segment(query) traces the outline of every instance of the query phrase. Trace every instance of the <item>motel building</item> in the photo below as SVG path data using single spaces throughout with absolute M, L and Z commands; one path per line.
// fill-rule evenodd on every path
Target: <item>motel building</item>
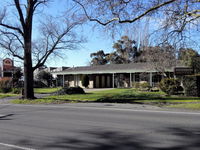
M 19 67 L 15 67 L 14 65 L 14 61 L 13 60 L 9 58 L 5 58 L 4 60 L 3 58 L 2 64 L 0 66 L 0 79 L 3 78 L 12 78 L 14 72 L 18 69 L 21 69 Z
M 57 78 L 56 79 L 56 85 L 58 86 L 69 87 L 74 87 L 78 86 L 83 87 L 81 81 L 83 75 L 88 75 L 89 79 L 89 84 L 88 88 L 127 88 L 132 87 L 133 83 L 135 82 L 139 82 L 144 81 L 148 82 L 150 86 L 154 87 L 155 86 L 160 82 L 163 77 L 160 73 L 154 69 L 153 65 L 148 63 L 131 63 L 129 64 L 110 64 L 106 65 L 90 66 L 76 67 L 72 67 L 62 71 L 58 72 L 53 72 L 52 75 Z M 186 66 L 177 65 L 176 67 L 165 69 L 166 70 L 166 74 L 170 77 L 176 77 L 175 70 L 179 71 L 179 76 L 183 74 L 185 75 L 184 72 L 191 68 L 184 67 Z

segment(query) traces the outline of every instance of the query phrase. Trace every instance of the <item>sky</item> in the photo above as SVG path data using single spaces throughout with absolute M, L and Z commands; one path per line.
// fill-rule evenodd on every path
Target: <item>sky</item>
M 81 45 L 82 46 L 75 50 L 66 50 L 64 53 L 66 54 L 61 58 L 57 57 L 53 59 L 50 57 L 51 58 L 47 60 L 46 64 L 49 68 L 51 66 L 55 67 L 68 66 L 70 67 L 75 66 L 84 66 L 88 65 L 90 60 L 91 60 L 90 55 L 90 54 L 99 50 L 103 50 L 106 52 L 110 52 L 112 51 L 113 39 L 108 36 L 107 36 L 98 30 L 94 30 L 91 22 L 85 25 L 84 24 L 79 31 L 76 32 L 82 32 L 79 34 L 83 35 L 87 42 L 81 44 Z M 66 10 L 72 6 L 71 4 L 71 0 L 50 0 L 50 3 L 43 7 L 41 7 L 34 17 L 33 38 L 34 39 L 38 39 L 36 38 L 40 35 L 39 34 L 37 30 L 38 25 L 37 24 L 42 18 L 41 19 L 42 14 L 49 14 L 54 16 L 57 15 L 63 14 Z M 2 6 L 6 5 L 9 10 L 12 6 L 9 4 L 13 1 L 7 0 L 0 0 L 1 6 L 0 4 L 0 9 L 2 9 L 1 4 Z M 23 66 L 21 62 L 18 62 L 16 58 L 11 58 L 16 61 L 15 64 L 19 66 Z M 1 52 L 0 56 L 3 57 L 12 57 L 7 55 Z M 13 8 L 12 15 L 15 17 L 17 16 L 16 12 Z M 21 0 L 21 2 L 25 2 L 25 0 Z M 12 18 L 10 21 L 15 18 Z
M 140 39 L 140 37 L 144 37 L 145 32 L 145 22 L 141 23 L 143 22 L 138 23 L 137 27 L 136 23 L 127 25 L 127 31 L 121 31 L 121 35 L 116 35 L 115 39 L 112 39 L 110 35 L 102 30 L 97 29 L 93 29 L 93 23 L 90 22 L 82 27 L 82 28 L 79 32 L 81 31 L 81 33 L 87 40 L 87 42 L 81 45 L 83 46 L 78 49 L 79 50 L 69 51 L 65 51 L 65 55 L 64 59 L 61 59 L 57 58 L 53 60 L 51 59 L 45 64 L 48 66 L 71 66 L 69 67 L 76 66 L 82 66 L 89 65 L 90 59 L 91 61 L 90 54 L 99 50 L 103 50 L 106 52 L 113 52 L 113 47 L 112 49 L 113 43 L 117 41 L 116 40 L 120 39 L 120 36 L 127 35 L 138 42 Z M 49 13 L 54 15 L 62 13 L 68 9 L 68 6 L 71 7 L 71 0 L 52 0 L 52 1 L 48 6 L 47 4 L 48 9 L 43 10 L 48 12 L 45 13 Z M 154 29 L 159 27 L 160 21 L 157 17 L 157 19 L 153 18 L 149 19 L 154 21 L 150 21 L 148 27 L 147 32 L 153 32 L 149 30 Z M 155 44 L 160 41 L 159 40 L 156 36 L 156 40 L 148 41 Z M 104 27 L 100 25 L 99 25 L 102 29 Z
M 91 61 L 90 54 L 95 52 L 99 50 L 103 50 L 108 53 L 113 51 L 112 47 L 114 42 L 120 38 L 120 36 L 116 35 L 115 39 L 112 39 L 111 36 L 102 30 L 96 29 L 93 28 L 93 23 L 90 22 L 85 25 L 76 31 L 78 32 L 84 36 L 87 40 L 87 42 L 82 44 L 82 46 L 75 50 L 66 50 L 63 59 L 58 57 L 48 59 L 45 65 L 50 66 L 56 67 L 67 66 L 71 67 L 74 66 L 82 66 L 89 65 L 90 59 Z M 44 7 L 40 8 L 40 12 L 35 16 L 34 21 L 34 27 L 33 34 L 34 38 L 37 38 L 39 34 L 37 31 L 37 24 L 38 20 L 43 19 L 41 13 L 41 12 L 45 14 L 58 15 L 66 11 L 66 10 L 73 5 L 71 5 L 72 1 L 70 0 L 49 0 L 50 2 L 49 4 Z M 139 34 L 141 38 L 143 36 L 144 28 L 140 25 L 133 30 L 131 30 L 131 35 L 128 34 L 131 38 L 137 41 L 138 40 L 139 42 Z M 154 22 L 154 23 L 149 24 L 150 28 L 153 28 L 159 24 Z M 0 1 L 3 6 L 3 3 L 10 2 L 10 0 L 0 0 Z M 121 37 L 123 35 L 128 35 L 122 33 L 126 33 L 129 31 L 120 31 L 122 32 Z M 128 28 L 132 26 L 134 25 L 129 23 Z M 102 29 L 103 27 L 104 26 L 99 25 Z M 26 0 L 22 0 L 20 1 L 24 1 Z M 155 41 L 152 42 L 155 43 Z
M 46 64 L 48 66 L 59 66 L 57 67 L 66 66 L 71 66 L 69 67 L 76 66 L 84 66 L 89 65 L 90 59 L 91 61 L 90 54 L 99 50 L 103 50 L 106 52 L 110 52 L 114 49 L 112 49 L 113 42 L 114 42 L 112 38 L 105 34 L 103 34 L 97 29 L 93 29 L 92 23 L 88 23 L 87 25 L 83 25 L 83 27 L 81 27 L 81 33 L 86 38 L 87 42 L 83 43 L 79 49 L 73 50 L 66 50 L 64 59 L 60 58 L 56 58 L 55 60 L 48 60 Z M 67 9 L 67 5 L 69 5 L 69 8 L 71 4 L 70 0 L 66 1 L 67 0 L 55 0 L 47 6 L 49 8 L 45 10 L 47 11 L 47 13 L 53 14 L 57 14 L 62 13 Z
M 120 39 L 120 36 L 127 35 L 126 33 L 129 31 L 125 30 L 127 31 L 122 31 L 118 34 L 116 34 L 114 38 L 109 34 L 105 32 L 103 32 L 103 28 L 105 28 L 101 25 L 99 25 L 101 29 L 98 28 L 98 27 L 94 29 L 93 27 L 94 23 L 90 22 L 87 23 L 87 24 L 82 27 L 81 31 L 83 35 L 87 39 L 87 43 L 82 44 L 82 47 L 77 50 L 71 51 L 66 51 L 65 53 L 66 55 L 65 59 L 59 59 L 47 61 L 46 65 L 49 66 L 71 66 L 69 67 L 76 66 L 82 66 L 89 65 L 90 60 L 91 62 L 90 54 L 98 51 L 99 50 L 104 50 L 104 52 L 108 53 L 113 51 L 113 43 Z M 67 5 L 71 6 L 71 0 L 56 0 L 52 1 L 48 6 L 47 13 L 53 14 L 57 14 L 61 13 L 66 10 Z M 135 36 L 138 40 L 138 35 L 128 35 L 135 39 L 131 36 Z M 133 26 L 129 23 L 129 27 Z

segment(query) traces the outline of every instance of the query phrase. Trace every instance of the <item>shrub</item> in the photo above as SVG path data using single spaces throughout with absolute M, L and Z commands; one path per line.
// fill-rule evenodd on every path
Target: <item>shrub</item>
M 190 75 L 188 76 L 184 76 L 183 79 L 183 84 L 185 92 L 185 95 L 188 96 L 200 96 L 198 90 L 197 78 L 199 78 L 200 76 L 200 75 Z
M 164 78 L 164 80 L 163 78 L 159 84 L 160 89 L 167 94 L 170 95 L 178 94 L 179 90 L 181 89 L 180 85 L 180 81 L 179 83 L 178 79 L 170 78 Z
M 83 75 L 82 78 L 82 84 L 84 87 L 88 87 L 89 83 L 89 76 L 87 75 Z
M 133 87 L 141 90 L 149 90 L 151 86 L 149 84 L 147 81 L 142 81 L 140 82 L 135 82 L 133 83 Z
M 149 90 L 152 92 L 159 92 L 159 88 L 157 87 L 153 87 Z
M 140 83 L 140 88 L 150 88 L 150 84 L 148 82 L 144 81 L 143 81 L 141 82 Z
M 133 82 L 132 86 L 134 87 L 132 88 L 140 88 L 140 83 L 138 82 Z
M 85 94 L 84 90 L 82 89 L 84 88 L 78 87 L 65 87 L 56 92 L 56 95 L 60 95 L 71 94 Z
M 18 94 L 22 93 L 22 89 L 20 88 L 13 88 L 12 91 L 12 93 L 17 94 Z
M 12 91 L 12 80 L 8 78 L 4 78 L 0 79 L 0 92 L 3 93 L 7 93 Z

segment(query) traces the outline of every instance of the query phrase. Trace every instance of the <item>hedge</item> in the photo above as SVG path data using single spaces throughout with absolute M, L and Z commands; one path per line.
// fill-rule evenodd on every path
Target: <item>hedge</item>
M 9 78 L 3 78 L 1 79 L 0 80 L 0 93 L 7 93 L 12 91 L 12 80 Z
M 188 76 L 184 76 L 183 79 L 183 84 L 185 92 L 185 95 L 188 96 L 198 96 L 198 97 L 200 96 L 200 92 L 199 89 L 200 91 L 199 85 L 200 87 L 200 83 L 198 84 L 200 77 L 200 75 L 186 75 Z
M 159 84 L 160 89 L 164 92 L 169 95 L 173 95 L 177 94 L 183 90 L 183 89 L 180 85 L 180 83 L 178 79 L 170 78 L 164 78 L 164 80 L 163 78 Z

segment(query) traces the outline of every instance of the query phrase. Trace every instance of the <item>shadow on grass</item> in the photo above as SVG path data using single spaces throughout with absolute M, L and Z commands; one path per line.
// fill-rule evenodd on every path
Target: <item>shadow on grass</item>
M 154 102 L 158 101 L 159 103 L 163 101 L 165 103 L 169 101 L 170 100 L 180 100 L 184 102 L 184 101 L 191 100 L 199 100 L 200 103 L 200 98 L 198 97 L 193 97 L 177 96 L 178 95 L 172 96 L 158 95 L 154 94 L 156 95 L 150 94 L 128 94 L 124 95 L 110 96 L 106 96 L 101 98 L 95 101 L 98 102 L 105 102 L 122 103 L 136 103 L 134 102 L 139 101 L 141 102 L 139 103 L 143 103 L 140 101 L 143 101 L 145 102 L 151 100 L 155 100 Z
M 167 96 L 162 94 L 154 93 L 149 93 L 142 92 L 144 93 L 132 93 L 114 94 L 110 93 L 98 96 L 95 100 L 87 100 L 87 97 L 86 98 L 86 99 L 82 97 L 82 95 L 81 94 L 79 99 L 77 96 L 77 94 L 72 94 L 68 95 L 71 96 L 76 95 L 76 99 L 73 100 L 67 97 L 67 95 L 59 95 L 62 97 L 44 97 L 43 100 L 51 100 L 56 102 L 54 103 L 68 103 L 72 102 L 87 103 L 85 102 L 90 103 L 90 102 L 94 103 L 135 103 L 139 104 L 150 103 L 156 104 L 157 103 L 162 103 L 164 104 L 170 102 L 170 103 L 173 102 L 168 100 L 181 100 L 181 102 L 183 102 L 189 100 L 199 100 L 200 103 L 200 98 L 198 97 L 194 97 L 176 96 Z M 84 96 L 88 96 L 92 96 L 94 94 L 94 96 L 95 98 L 95 94 L 94 93 L 85 93 Z M 153 101 L 153 102 L 151 101 L 152 99 Z
M 166 128 L 160 131 L 153 132 L 152 134 L 145 134 L 145 132 L 138 133 L 134 133 L 134 131 L 130 132 L 131 133 L 110 130 L 106 129 L 98 130 L 90 130 L 78 131 L 74 134 L 78 136 L 71 136 L 67 135 L 62 137 L 52 137 L 51 136 L 52 140 L 46 140 L 48 141 L 43 140 L 39 142 L 34 143 L 34 141 L 28 140 L 19 140 L 16 145 L 28 145 L 34 148 L 38 147 L 38 149 L 51 150 L 55 149 L 86 150 L 120 150 L 124 149 L 131 150 L 139 150 L 143 149 L 154 150 L 182 150 L 199 149 L 200 145 L 199 139 L 200 139 L 200 128 L 186 128 L 179 127 L 174 128 Z

